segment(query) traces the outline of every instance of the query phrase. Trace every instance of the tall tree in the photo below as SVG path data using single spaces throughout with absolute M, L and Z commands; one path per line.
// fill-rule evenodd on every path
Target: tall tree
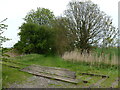
M 56 18 L 52 23 L 52 27 L 54 31 L 55 34 L 55 38 L 54 42 L 55 40 L 54 46 L 56 49 L 56 51 L 58 55 L 62 55 L 67 49 L 68 51 L 69 45 L 69 41 L 67 37 L 67 28 L 65 27 L 67 23 L 66 18 L 61 16 L 60 17 L 56 17 Z
M 53 11 L 52 13 L 49 9 L 41 8 L 37 8 L 37 10 L 36 11 L 32 9 L 26 16 L 24 19 L 26 22 L 39 24 L 40 25 L 50 25 L 50 21 L 52 21 L 54 17 Z
M 101 12 L 97 5 L 93 3 L 90 1 L 86 1 L 82 2 L 78 1 L 71 1 L 73 2 L 69 2 L 68 7 L 68 8 L 65 12 L 65 16 L 68 20 L 68 25 L 66 27 L 68 28 L 69 32 L 69 37 L 72 37 L 71 41 L 73 46 L 82 50 L 82 51 L 87 50 L 89 52 L 90 49 L 92 45 L 96 44 L 94 43 L 100 44 L 103 40 L 104 45 L 106 45 L 105 42 L 108 43 L 108 41 L 111 43 L 115 37 L 116 35 L 116 30 L 114 26 L 112 25 L 112 21 L 110 17 L 106 15 L 102 10 Z
M 20 34 L 19 32 L 20 40 L 20 41 L 13 46 L 18 49 L 20 51 L 24 53 L 45 53 L 43 54 L 51 52 L 53 53 L 54 51 L 53 45 L 54 39 L 53 41 L 54 34 L 51 27 L 51 21 L 53 21 L 54 17 L 53 11 L 52 13 L 49 9 L 41 8 L 37 8 L 37 10 L 32 10 L 26 15 L 24 19 L 25 20 L 25 24 L 24 22 L 19 29 L 20 29 Z

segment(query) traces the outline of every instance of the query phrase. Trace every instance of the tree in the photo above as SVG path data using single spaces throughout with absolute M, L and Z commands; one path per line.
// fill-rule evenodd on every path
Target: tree
M 6 41 L 8 39 L 3 36 L 2 35 L 4 31 L 2 30 L 7 29 L 7 25 L 1 23 L 4 22 L 6 19 L 7 21 L 7 18 L 5 19 L 4 20 L 0 22 L 0 47 L 2 47 L 2 43 Z
M 2 30 L 7 29 L 8 25 L 3 24 L 3 22 L 7 20 L 7 18 L 3 20 L 0 22 L 0 49 L 2 50 L 2 43 L 8 41 L 6 40 L 11 40 L 9 39 L 4 36 L 2 36 L 2 35 L 4 31 Z M 2 54 L 0 55 L 3 55 L 3 53 L 1 51 Z
M 26 15 L 24 19 L 25 20 L 25 24 L 24 22 L 19 29 L 21 30 L 19 34 L 20 38 L 20 41 L 13 46 L 18 49 L 20 51 L 24 53 L 40 53 L 44 54 L 49 53 L 54 53 L 53 42 L 54 42 L 53 37 L 54 39 L 54 33 L 51 26 L 51 22 L 54 18 L 54 16 L 53 11 L 52 13 L 49 9 L 41 8 L 37 8 L 37 10 L 32 10 Z
M 37 8 L 37 10 L 36 11 L 32 9 L 26 16 L 24 19 L 26 22 L 27 23 L 35 23 L 41 25 L 50 25 L 50 23 L 54 18 L 54 16 L 53 11 L 52 13 L 49 9 L 41 8 Z
M 53 37 L 55 36 L 53 36 L 54 34 L 51 29 L 51 28 L 46 27 L 48 26 L 42 26 L 41 24 L 41 26 L 34 23 L 24 23 L 20 28 L 21 31 L 19 32 L 20 40 L 19 42 L 14 45 L 15 48 L 20 51 L 24 53 L 36 53 L 47 54 L 51 52 L 52 53 L 54 53 L 53 42 L 54 42 Z
M 111 43 L 116 36 L 115 30 L 116 30 L 114 26 L 112 25 L 112 21 L 109 16 L 108 16 L 98 8 L 98 6 L 90 1 L 81 2 L 77 1 L 72 1 L 74 2 L 69 2 L 68 7 L 68 8 L 65 12 L 65 16 L 68 20 L 68 25 L 66 26 L 68 29 L 69 33 L 69 37 L 72 37 L 71 41 L 72 47 L 73 45 L 75 49 L 76 48 L 81 49 L 81 51 L 87 50 L 89 53 L 89 51 L 94 44 L 95 46 L 96 42 L 98 46 L 99 45 L 103 42 L 106 41 L 107 44 L 109 40 L 110 42 L 108 43 Z M 105 43 L 104 44 L 105 46 Z
M 55 39 L 54 42 L 55 40 L 54 45 L 55 49 L 57 54 L 60 55 L 61 55 L 66 51 L 69 49 L 70 49 L 69 46 L 69 41 L 67 37 L 67 28 L 65 27 L 67 23 L 66 20 L 67 19 L 61 16 L 60 17 L 56 17 L 54 21 L 52 23 L 52 27 L 54 31 L 55 35 L 55 37 L 54 35 Z

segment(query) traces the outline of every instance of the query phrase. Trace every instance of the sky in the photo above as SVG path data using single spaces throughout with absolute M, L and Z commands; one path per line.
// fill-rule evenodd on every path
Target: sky
M 67 8 L 67 4 L 72 0 L 0 0 L 0 21 L 1 21 L 6 18 L 9 18 L 3 23 L 8 25 L 7 31 L 6 29 L 3 35 L 6 36 L 6 37 L 11 39 L 11 40 L 4 43 L 3 42 L 3 47 L 11 47 L 16 43 L 18 42 L 19 38 L 20 37 L 16 34 L 20 31 L 19 28 L 22 24 L 24 21 L 23 19 L 31 9 L 32 9 L 36 10 L 37 8 L 38 7 L 50 9 L 54 14 L 55 16 L 59 16 L 63 14 L 64 10 L 68 9 Z M 100 7 L 100 10 L 105 12 L 108 16 L 111 16 L 112 21 L 113 19 L 113 24 L 117 29 L 118 25 L 118 3 L 120 0 L 90 0 L 94 3 L 99 5 L 97 6 Z

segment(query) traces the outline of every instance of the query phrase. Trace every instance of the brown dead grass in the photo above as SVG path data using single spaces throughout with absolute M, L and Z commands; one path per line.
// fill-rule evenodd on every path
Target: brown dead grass
M 80 52 L 76 51 L 73 51 L 69 52 L 65 52 L 63 56 L 61 57 L 65 60 L 76 62 L 88 62 L 92 65 L 94 65 L 96 63 L 101 63 L 113 65 L 117 65 L 118 63 L 118 57 L 115 55 L 113 55 L 111 60 L 109 59 L 109 55 L 107 55 L 101 54 L 98 58 L 97 54 L 92 52 L 89 54 L 86 53 L 82 54 Z

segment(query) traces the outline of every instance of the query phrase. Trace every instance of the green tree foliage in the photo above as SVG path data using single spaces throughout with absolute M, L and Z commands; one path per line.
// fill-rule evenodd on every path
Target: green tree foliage
M 11 40 L 2 35 L 4 32 L 4 30 L 6 30 L 8 26 L 8 25 L 3 24 L 3 22 L 7 20 L 7 18 L 3 20 L 0 22 L 0 55 L 4 55 L 2 43 L 3 45 L 3 42 L 6 42 L 7 40 Z
M 64 24 L 68 24 L 66 22 L 66 18 L 62 17 L 57 17 L 52 23 L 52 27 L 54 31 L 55 35 L 55 39 L 54 42 L 55 40 L 54 44 L 56 45 L 54 45 L 56 49 L 55 49 L 57 54 L 60 55 L 61 55 L 66 51 L 69 49 L 69 41 L 67 37 L 67 30 L 65 26 L 67 26 Z
M 54 18 L 54 16 L 53 11 L 52 13 L 49 9 L 41 8 L 37 8 L 37 10 L 36 11 L 32 9 L 26 16 L 24 19 L 27 23 L 35 23 L 41 25 L 50 25 L 50 23 Z
M 20 41 L 17 43 L 16 43 L 14 47 L 18 49 L 20 51 L 24 53 L 40 53 L 44 54 L 49 53 L 55 53 L 61 55 L 66 51 L 70 51 L 76 49 L 76 48 L 82 51 L 86 51 L 89 53 L 92 47 L 97 47 L 95 46 L 101 45 L 105 47 L 112 46 L 113 42 L 115 41 L 117 32 L 116 28 L 112 25 L 112 21 L 110 17 L 108 16 L 103 12 L 99 10 L 98 6 L 90 1 L 81 2 L 77 1 L 73 1 L 68 4 L 68 9 L 66 10 L 65 11 L 64 17 L 55 17 L 53 13 L 49 9 L 41 8 L 37 8 L 37 10 L 32 10 L 28 13 L 24 19 L 25 21 L 25 23 L 21 25 L 20 30 L 19 37 L 20 35 Z
M 53 44 L 54 40 L 53 39 L 54 32 L 52 32 L 52 29 L 51 29 L 46 26 L 42 26 L 32 23 L 24 23 L 20 28 L 21 32 L 19 33 L 20 39 L 20 40 L 17 44 L 16 43 L 14 47 L 18 49 L 20 51 L 24 53 L 40 53 L 44 54 L 48 53 L 46 54 L 50 53 L 54 53 L 54 49 Z
M 7 18 L 5 19 L 4 20 L 0 22 L 0 49 L 2 47 L 2 43 L 8 40 L 10 40 L 4 36 L 2 36 L 3 33 L 5 29 L 7 29 L 8 26 L 2 23 L 7 20 Z
M 13 46 L 18 49 L 20 51 L 24 53 L 44 53 L 42 54 L 49 53 L 54 53 L 54 51 L 55 51 L 53 47 L 54 46 L 53 42 L 54 44 L 53 36 L 54 38 L 54 33 L 51 27 L 51 23 L 54 19 L 54 16 L 53 11 L 52 13 L 49 9 L 41 8 L 37 8 L 36 12 L 35 10 L 31 10 L 25 17 L 25 19 L 24 17 L 25 22 L 19 29 L 21 30 L 19 34 L 20 38 L 20 41 Z
M 71 46 L 75 48 L 81 49 L 82 51 L 87 50 L 89 52 L 90 49 L 94 44 L 108 46 L 108 44 L 115 40 L 112 39 L 115 39 L 116 35 L 116 30 L 114 26 L 112 25 L 112 21 L 109 16 L 108 16 L 98 8 L 98 6 L 90 1 L 78 2 L 80 1 L 73 1 L 68 3 L 68 8 L 65 12 L 65 16 L 68 20 L 68 25 L 66 27 L 68 28 L 69 32 L 69 34 L 68 34 L 71 39 L 72 36 L 71 42 Z

